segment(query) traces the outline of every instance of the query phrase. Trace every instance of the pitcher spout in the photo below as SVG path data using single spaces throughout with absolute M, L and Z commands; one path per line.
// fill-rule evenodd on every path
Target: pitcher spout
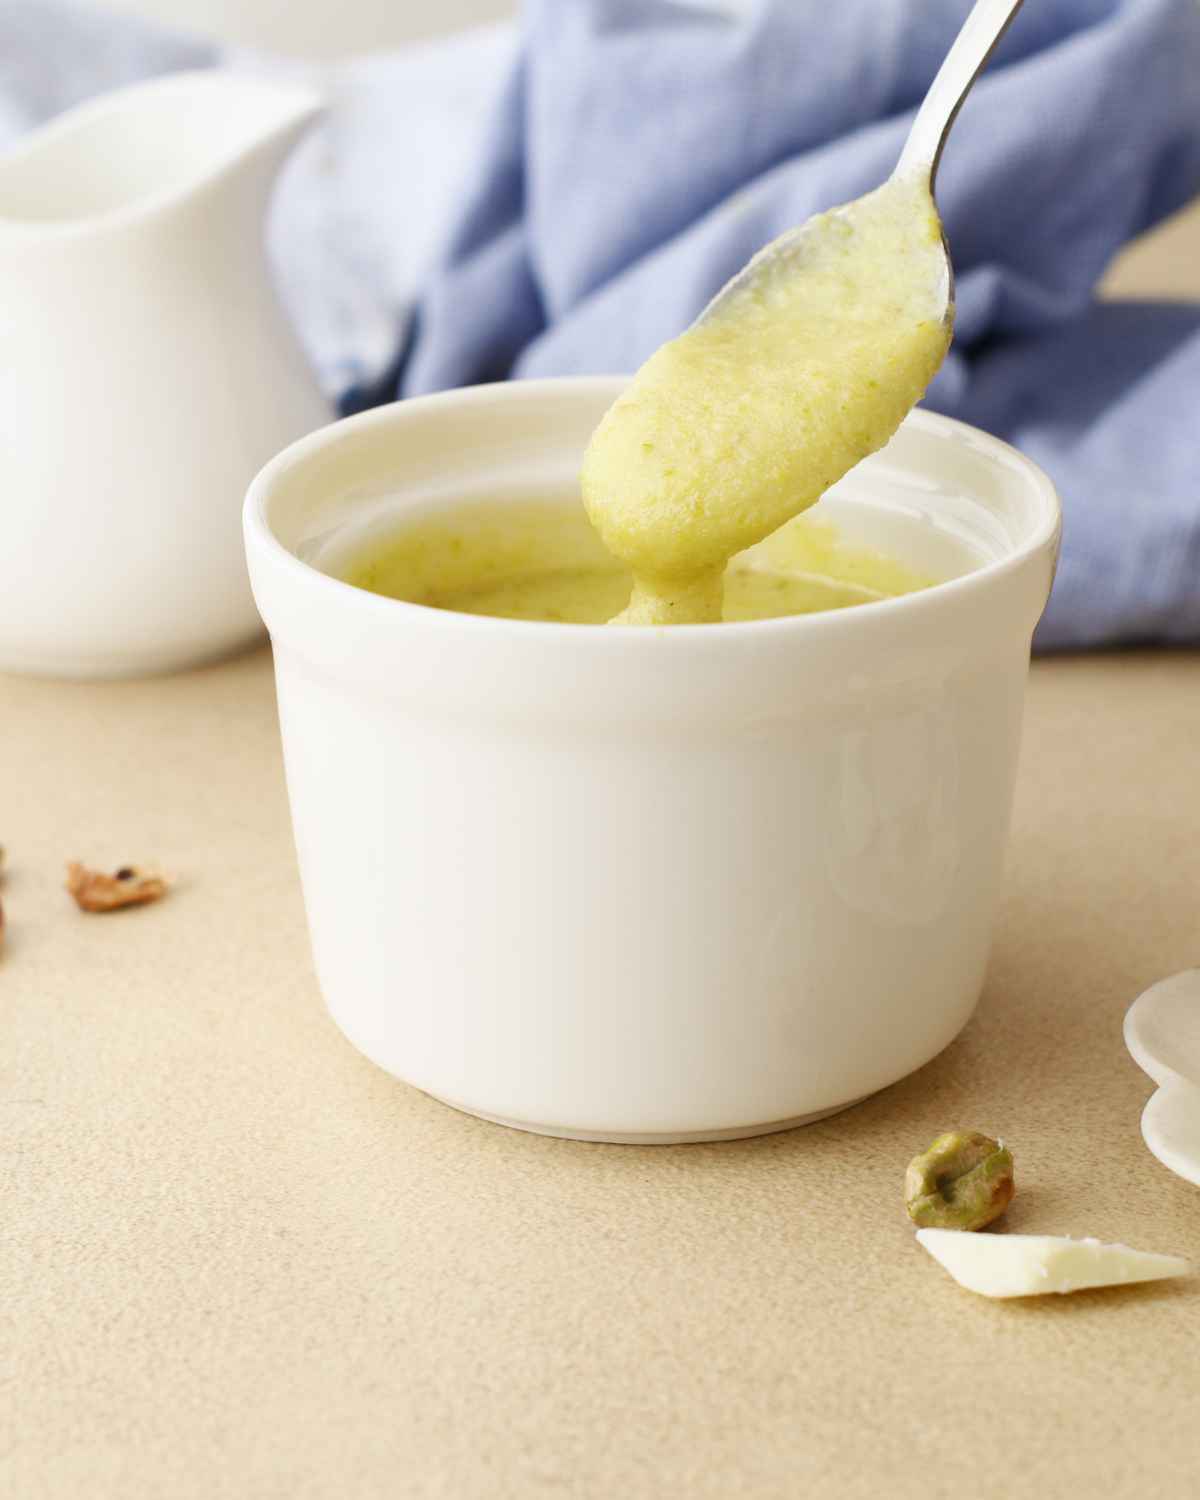
M 324 111 L 324 99 L 312 89 L 225 73 L 212 75 L 226 90 L 226 100 L 232 103 L 235 97 L 242 112 L 240 122 L 240 141 L 234 140 L 222 170 L 233 171 L 255 164 L 273 174 L 300 138 Z
M 71 110 L 0 155 L 0 232 L 53 233 L 101 226 L 166 207 L 217 180 L 255 167 L 272 169 L 324 107 L 320 96 L 310 89 L 217 70 L 175 74 L 110 93 Z

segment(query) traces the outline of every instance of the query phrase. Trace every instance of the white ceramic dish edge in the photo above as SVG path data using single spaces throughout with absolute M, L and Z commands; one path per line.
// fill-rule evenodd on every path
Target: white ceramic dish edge
M 1124 1039 L 1134 1061 L 1160 1086 L 1146 1104 L 1140 1123 L 1146 1146 L 1163 1165 L 1186 1181 L 1200 1185 L 1200 968 L 1176 974 L 1153 985 L 1135 1000 L 1125 1016 Z

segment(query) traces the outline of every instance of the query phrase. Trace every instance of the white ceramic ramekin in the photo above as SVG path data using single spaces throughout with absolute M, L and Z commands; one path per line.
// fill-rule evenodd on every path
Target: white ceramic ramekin
M 773 621 L 654 630 L 499 621 L 442 612 L 357 591 L 307 563 L 341 533 L 414 505 L 572 486 L 589 432 L 622 386 L 614 379 L 572 379 L 479 387 L 390 406 L 316 432 L 279 455 L 251 486 L 244 519 L 255 598 L 273 637 L 287 776 L 317 973 L 332 1016 L 354 1044 L 385 1069 L 456 1107 L 521 1128 L 604 1141 L 679 1141 L 763 1133 L 832 1112 L 902 1077 L 942 1050 L 968 1020 L 981 988 L 1001 882 L 1031 636 L 1050 589 L 1060 532 L 1058 504 L 1047 477 L 1005 444 L 947 419 L 916 412 L 887 450 L 857 468 L 822 505 L 855 529 L 855 515 L 907 516 L 909 534 L 968 537 L 988 562 L 921 593 L 849 610 Z

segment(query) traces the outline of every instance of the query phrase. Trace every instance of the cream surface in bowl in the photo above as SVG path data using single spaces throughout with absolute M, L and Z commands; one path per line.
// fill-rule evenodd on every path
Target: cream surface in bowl
M 1049 593 L 1060 529 L 1057 502 L 1046 476 L 1004 444 L 950 420 L 915 412 L 883 451 L 858 466 L 820 504 L 840 535 L 948 581 L 877 604 L 780 619 L 668 628 L 586 626 L 485 618 L 383 598 L 322 571 L 372 530 L 394 528 L 403 513 L 507 495 L 563 495 L 575 482 L 586 441 L 623 382 L 578 378 L 475 388 L 398 404 L 321 430 L 284 451 L 256 480 L 245 505 L 248 558 L 256 598 L 273 638 L 288 783 L 317 972 L 333 1018 L 361 1051 L 398 1076 L 456 1106 L 524 1128 L 605 1140 L 681 1140 L 761 1133 L 838 1109 L 905 1075 L 944 1048 L 969 1017 L 981 987 L 1000 887 L 1032 629 Z
M 539 496 L 494 494 L 418 508 L 399 502 L 395 519 L 380 518 L 362 530 L 347 528 L 310 561 L 332 576 L 387 597 L 481 616 L 575 624 L 606 624 L 628 607 L 634 584 L 632 571 L 607 551 L 581 505 L 577 486 Z M 870 547 L 847 542 L 834 521 L 804 514 L 732 560 L 724 570 L 721 619 L 730 622 L 781 617 L 854 606 L 912 592 L 967 570 L 973 555 L 965 545 L 953 564 L 943 556 L 936 576 Z M 910 536 L 907 551 L 920 557 L 927 550 L 923 533 Z

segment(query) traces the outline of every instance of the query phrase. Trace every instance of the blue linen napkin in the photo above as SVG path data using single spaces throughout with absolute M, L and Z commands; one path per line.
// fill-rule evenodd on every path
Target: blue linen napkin
M 914 110 L 969 6 L 969 0 L 841 0 L 833 7 L 788 0 L 727 0 L 723 6 L 650 0 L 530 0 L 518 46 L 501 30 L 317 70 L 332 99 L 331 122 L 288 171 L 274 211 L 273 245 L 285 297 L 322 376 L 347 409 L 448 386 L 508 377 L 629 370 L 682 328 L 751 253 L 788 226 L 880 183 L 893 167 Z M 1200 642 L 1200 305 L 1097 304 L 1092 289 L 1117 248 L 1200 190 L 1200 9 L 1195 0 L 1029 0 L 967 104 L 946 151 L 938 189 L 958 276 L 957 341 L 927 403 L 1006 437 L 1047 467 L 1065 497 L 1066 531 L 1060 576 L 1034 644 L 1043 649 L 1148 641 Z M 216 64 L 278 69 L 281 60 L 239 57 L 65 0 L 0 0 L 0 140 L 83 95 L 170 67 Z
M 539 0 L 528 7 L 524 43 L 450 243 L 419 304 L 415 329 L 388 393 L 407 395 L 489 379 L 631 369 L 686 326 L 717 288 L 763 243 L 812 214 L 875 187 L 892 169 L 919 101 L 968 8 L 969 0 L 840 0 L 836 6 L 762 2 L 731 16 L 647 0 Z M 1063 563 L 1036 643 L 1044 649 L 1151 640 L 1200 641 L 1200 306 L 1098 305 L 1092 289 L 1120 246 L 1200 191 L 1200 9 L 1194 0 L 1028 0 L 967 104 L 944 153 L 938 194 L 957 273 L 956 344 L 926 403 L 1009 439 L 1046 467 L 1063 492 L 1066 515 Z

